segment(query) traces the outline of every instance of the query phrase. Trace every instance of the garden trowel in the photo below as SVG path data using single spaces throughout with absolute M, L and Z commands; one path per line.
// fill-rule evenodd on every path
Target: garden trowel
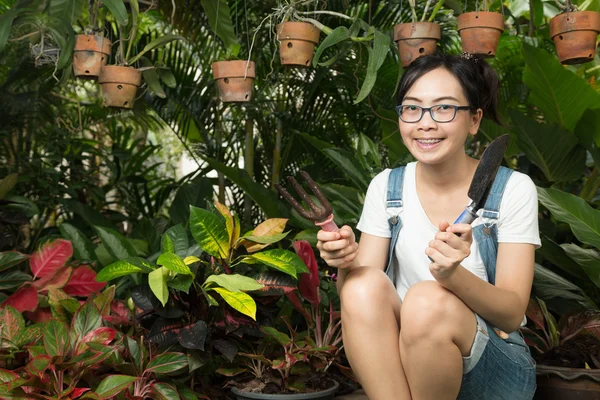
M 472 201 L 465 209 L 453 224 L 471 224 L 477 217 L 477 211 L 484 206 L 502 160 L 509 143 L 509 135 L 505 134 L 497 138 L 490 143 L 482 155 L 478 166 L 475 172 L 468 192 L 468 196 Z

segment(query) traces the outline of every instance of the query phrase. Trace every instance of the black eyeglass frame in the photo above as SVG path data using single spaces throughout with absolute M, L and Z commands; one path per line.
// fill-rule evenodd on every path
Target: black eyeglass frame
M 428 111 L 433 121 L 440 123 L 447 123 L 452 122 L 455 118 L 458 111 L 465 110 L 470 110 L 474 109 L 470 106 L 460 106 L 448 104 L 440 104 L 434 105 L 430 107 L 423 107 L 416 105 L 405 105 L 401 104 L 396 106 L 395 109 L 399 117 L 403 122 L 408 123 L 417 123 L 422 119 L 425 112 Z M 433 114 L 432 109 L 436 107 L 440 107 L 441 106 L 445 106 L 454 108 L 454 115 L 450 120 L 446 121 L 439 121 L 434 118 Z M 401 108 L 406 106 L 415 107 L 421 109 L 421 116 L 415 121 L 406 121 L 402 118 L 401 113 Z

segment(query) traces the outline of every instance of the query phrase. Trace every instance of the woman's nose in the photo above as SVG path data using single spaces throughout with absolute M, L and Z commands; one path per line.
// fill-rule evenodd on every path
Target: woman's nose
M 429 110 L 424 112 L 422 117 L 420 121 L 417 124 L 417 128 L 428 129 L 430 129 L 436 126 L 436 122 L 433 119 Z

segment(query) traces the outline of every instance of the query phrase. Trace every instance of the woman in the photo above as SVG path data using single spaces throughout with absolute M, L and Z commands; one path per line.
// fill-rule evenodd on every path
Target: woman
M 496 210 L 487 211 L 471 224 L 451 224 L 470 202 L 467 193 L 478 162 L 464 153 L 467 137 L 477 134 L 483 116 L 499 123 L 496 108 L 498 79 L 494 70 L 483 60 L 469 55 L 451 56 L 437 54 L 418 58 L 404 73 L 398 91 L 399 129 L 404 143 L 417 161 L 406 165 L 401 183 L 402 205 L 395 209 L 387 202 L 389 169 L 382 172 L 370 183 L 358 228 L 362 233 L 360 243 L 356 243 L 352 229 L 346 225 L 338 232 L 319 231 L 317 248 L 328 265 L 339 268 L 338 289 L 341 298 L 344 347 L 351 365 L 370 400 L 413 399 L 531 399 L 535 390 L 535 365 L 518 329 L 523 322 L 533 278 L 535 248 L 540 246 L 537 218 L 537 197 L 535 184 L 525 175 L 505 168 Z M 385 274 L 395 211 L 402 223 L 392 257 L 400 267 L 394 282 Z M 494 241 L 490 251 L 481 246 L 486 234 Z M 474 240 L 474 229 L 481 239 Z

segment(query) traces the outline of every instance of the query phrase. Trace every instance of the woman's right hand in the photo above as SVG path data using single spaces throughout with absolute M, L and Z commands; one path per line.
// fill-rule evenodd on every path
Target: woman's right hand
M 329 266 L 339 268 L 346 268 L 354 262 L 358 253 L 358 243 L 356 243 L 354 232 L 349 226 L 345 225 L 337 232 L 329 232 L 321 230 L 316 234 L 318 239 L 317 248 L 320 252 L 321 257 Z

